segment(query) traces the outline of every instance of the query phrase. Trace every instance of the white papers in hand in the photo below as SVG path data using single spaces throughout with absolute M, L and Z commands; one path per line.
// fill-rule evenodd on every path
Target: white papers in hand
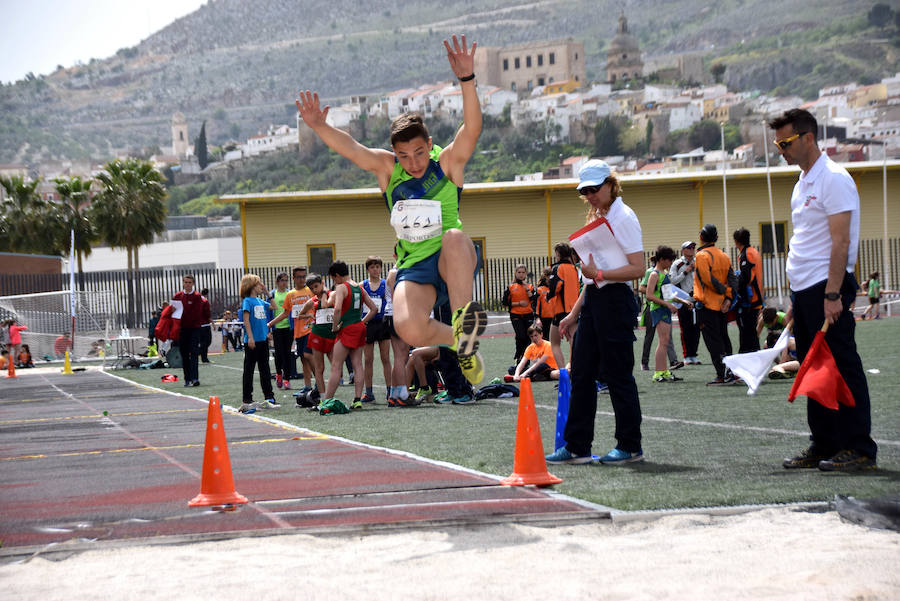
M 618 242 L 608 221 L 601 217 L 573 233 L 569 238 L 570 242 L 583 263 L 587 263 L 592 255 L 594 264 L 601 270 L 607 270 L 619 268 L 627 265 L 628 261 L 626 256 Z M 605 282 L 599 282 L 598 287 L 604 286 Z
M 662 294 L 664 299 L 671 302 L 680 308 L 684 301 L 690 301 L 691 297 L 689 294 L 676 285 L 670 283 L 662 285 Z

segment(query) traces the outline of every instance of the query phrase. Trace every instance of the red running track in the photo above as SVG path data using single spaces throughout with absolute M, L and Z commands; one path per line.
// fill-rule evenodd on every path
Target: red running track
M 495 478 L 404 455 L 342 441 L 308 431 L 226 411 L 223 415 L 236 490 L 251 501 L 230 513 L 186 506 L 199 491 L 208 404 L 194 398 L 154 391 L 96 371 L 72 374 L 31 374 L 0 381 L 0 534 L 4 555 L 53 543 L 187 536 L 205 538 L 248 535 L 260 531 L 332 531 L 375 528 L 392 525 L 417 526 L 476 523 L 487 521 L 593 519 L 608 515 L 536 488 L 500 486 Z

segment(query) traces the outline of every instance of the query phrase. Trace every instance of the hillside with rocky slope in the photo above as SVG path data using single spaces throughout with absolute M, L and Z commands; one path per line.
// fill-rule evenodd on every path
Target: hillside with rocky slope
M 814 95 L 817 86 L 844 81 L 874 81 L 891 73 L 897 63 L 895 41 L 873 41 L 845 25 L 863 22 L 870 4 L 822 0 L 813 12 L 807 2 L 784 0 L 774 15 L 771 3 L 763 0 L 726 0 L 712 4 L 702 0 L 543 0 L 525 4 L 507 0 L 414 0 L 401 5 L 383 0 L 335 0 L 325 3 L 308 0 L 212 0 L 196 11 L 170 24 L 135 47 L 122 49 L 114 56 L 0 86 L 0 161 L 32 164 L 49 158 L 108 157 L 121 152 L 141 153 L 169 143 L 171 114 L 181 110 L 195 129 L 205 119 L 211 143 L 249 137 L 269 123 L 293 122 L 296 89 L 318 89 L 325 98 L 337 99 L 354 94 L 375 94 L 447 78 L 449 73 L 441 41 L 453 33 L 465 33 L 480 44 L 493 46 L 567 37 L 585 41 L 587 76 L 595 81 L 605 78 L 605 45 L 614 34 L 618 15 L 623 8 L 645 55 L 698 50 L 728 64 L 724 79 L 733 87 Z

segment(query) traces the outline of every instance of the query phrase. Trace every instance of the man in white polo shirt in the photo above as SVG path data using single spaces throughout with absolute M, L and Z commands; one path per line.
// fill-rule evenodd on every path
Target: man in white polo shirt
M 837 366 L 855 400 L 855 408 L 840 404 L 837 411 L 828 409 L 814 399 L 808 399 L 807 414 L 811 435 L 811 445 L 797 456 L 783 460 L 785 469 L 818 468 L 822 471 L 875 469 L 877 448 L 871 437 L 870 398 L 865 374 L 855 344 L 855 322 L 850 308 L 859 287 L 854 275 L 854 267 L 857 259 L 859 228 L 859 196 L 854 182 L 846 170 L 821 153 L 817 145 L 817 121 L 807 110 L 791 109 L 768 124 L 775 132 L 774 142 L 787 163 L 799 165 L 802 171 L 791 197 L 793 234 L 790 241 L 786 270 L 792 293 L 788 320 L 792 318 L 798 358 L 803 361 L 817 332 L 826 320 L 830 324 L 825 337 Z

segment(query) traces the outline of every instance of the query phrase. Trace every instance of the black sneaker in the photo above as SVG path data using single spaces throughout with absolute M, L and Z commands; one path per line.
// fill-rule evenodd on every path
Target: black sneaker
M 200 385 L 199 381 L 197 380 L 193 380 L 191 384 L 192 387 L 199 387 Z
M 389 400 L 389 406 L 394 407 L 416 407 L 422 405 L 422 399 L 414 397 L 412 394 L 405 399 L 397 398 Z
M 812 446 L 800 452 L 797 456 L 784 459 L 783 466 L 786 469 L 810 469 L 819 467 L 821 462 L 829 457 L 816 452 Z
M 685 363 L 682 361 L 674 361 L 670 363 L 669 369 L 672 370 L 676 370 L 684 367 Z
M 296 401 L 296 406 L 300 408 L 309 408 L 314 407 L 317 403 L 317 399 L 313 400 L 311 393 L 304 393 L 306 394 L 295 395 Z
M 876 469 L 876 461 L 873 459 L 854 450 L 845 449 L 830 458 L 819 461 L 817 465 L 818 469 L 824 471 L 856 471 Z

